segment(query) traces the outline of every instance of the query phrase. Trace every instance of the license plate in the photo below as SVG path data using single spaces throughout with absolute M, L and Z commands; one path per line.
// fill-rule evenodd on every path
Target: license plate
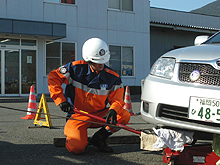
M 208 122 L 220 123 L 220 99 L 203 98 L 199 97 L 190 97 L 190 103 L 188 111 L 188 118 L 190 119 L 203 121 Z

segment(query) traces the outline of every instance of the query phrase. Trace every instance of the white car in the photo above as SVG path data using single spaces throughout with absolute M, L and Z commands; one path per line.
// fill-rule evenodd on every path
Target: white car
M 220 135 L 220 34 L 219 32 L 208 38 L 208 36 L 198 36 L 195 40 L 195 46 L 192 46 L 173 50 L 161 56 L 154 64 L 151 69 L 150 74 L 146 77 L 142 83 L 141 106 L 140 110 L 143 120 L 160 127 L 169 127 L 179 129 L 191 130 L 195 132 L 209 133 L 211 134 L 215 133 Z

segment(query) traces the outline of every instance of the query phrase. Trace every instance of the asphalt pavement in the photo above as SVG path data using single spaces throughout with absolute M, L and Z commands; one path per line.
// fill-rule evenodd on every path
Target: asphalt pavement
M 110 139 L 110 146 L 114 149 L 114 153 L 102 153 L 98 151 L 96 147 L 90 145 L 86 147 L 86 149 L 84 153 L 80 155 L 75 155 L 67 151 L 65 147 L 56 147 L 54 144 L 54 139 L 59 138 L 64 138 L 63 129 L 66 121 L 64 117 L 67 115 L 63 112 L 51 101 L 47 102 L 49 113 L 55 116 L 51 116 L 52 128 L 44 127 L 38 127 L 33 124 L 34 120 L 25 120 L 20 118 L 26 116 L 26 112 L 28 104 L 25 100 L 21 101 L 1 101 L 0 106 L 0 165 L 19 164 L 25 165 L 51 164 L 73 164 L 108 165 L 113 164 L 117 165 L 119 164 L 148 165 L 160 165 L 164 164 L 162 160 L 163 156 L 161 151 L 155 152 L 145 151 L 140 149 L 140 143 L 133 140 L 140 137 L 139 135 L 129 131 L 121 129 L 121 130 L 111 136 L 111 139 L 117 139 L 124 137 L 125 142 L 124 144 L 120 143 L 113 144 Z M 142 118 L 140 114 L 136 116 L 132 116 L 128 126 L 137 130 L 150 129 L 154 126 L 153 125 L 146 123 Z M 140 107 L 140 96 L 131 96 L 132 106 L 132 113 L 139 113 Z M 88 129 L 88 136 L 90 137 L 99 129 Z M 39 119 L 43 121 L 45 119 Z M 21 111 L 15 110 L 20 109 Z M 37 102 L 38 107 L 39 102 Z

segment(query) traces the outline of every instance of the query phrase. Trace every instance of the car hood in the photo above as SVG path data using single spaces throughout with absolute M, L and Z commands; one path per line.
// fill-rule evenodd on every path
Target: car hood
M 173 51 L 168 52 L 161 57 L 172 57 L 176 59 L 176 62 L 179 62 L 183 60 L 189 60 L 204 61 L 208 61 L 220 58 L 220 44 L 203 44 L 205 45 L 193 46 L 187 47 L 173 50 Z

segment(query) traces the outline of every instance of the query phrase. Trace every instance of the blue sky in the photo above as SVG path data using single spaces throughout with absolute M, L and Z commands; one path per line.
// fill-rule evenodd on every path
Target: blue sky
M 151 7 L 155 7 L 169 9 L 174 10 L 185 11 L 187 12 L 201 7 L 212 2 L 217 1 L 215 0 L 150 0 L 150 5 Z

